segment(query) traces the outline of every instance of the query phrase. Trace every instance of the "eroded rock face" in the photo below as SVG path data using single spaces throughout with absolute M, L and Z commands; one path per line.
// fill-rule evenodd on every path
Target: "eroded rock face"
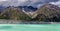
M 4 17 L 0 19 L 6 19 L 4 18 L 10 19 L 19 20 L 30 20 L 30 17 L 22 11 L 23 10 L 17 7 L 10 7 L 12 6 L 8 7 L 0 14 L 0 16 Z M 9 18 L 7 18 L 7 17 L 8 17 Z
M 31 6 L 23 6 L 22 9 L 23 12 L 32 18 L 33 18 L 37 15 L 36 11 L 37 12 L 36 10 L 38 9 Z M 20 7 L 21 7 L 21 6 L 20 5 Z
M 60 21 L 59 17 L 60 19 L 60 7 L 50 4 L 45 4 L 45 5 L 41 7 L 41 8 L 37 10 L 37 14 L 38 14 L 36 18 L 37 20 L 42 20 L 40 19 L 45 20 L 46 20 L 50 21 L 48 20 L 53 21 Z M 37 18 L 38 18 L 39 19 L 37 19 Z

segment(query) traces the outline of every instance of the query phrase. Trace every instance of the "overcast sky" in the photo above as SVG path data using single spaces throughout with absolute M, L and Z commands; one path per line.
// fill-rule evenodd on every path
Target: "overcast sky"
M 46 3 L 49 3 L 60 6 L 60 0 L 0 0 L 0 5 L 5 6 L 28 6 L 39 7 Z

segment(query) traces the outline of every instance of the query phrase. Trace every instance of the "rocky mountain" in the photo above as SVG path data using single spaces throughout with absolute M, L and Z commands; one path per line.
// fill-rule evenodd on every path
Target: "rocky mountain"
M 21 20 L 30 20 L 30 17 L 23 12 L 22 9 L 21 9 L 17 7 L 10 6 L 6 8 L 0 15 L 0 19 L 10 19 Z
M 31 17 L 35 14 L 35 12 L 38 9 L 31 6 L 18 6 L 18 7 L 14 7 L 13 5 L 12 7 L 21 9 L 26 14 Z M 8 8 L 8 7 L 4 7 L 2 6 L 0 7 L 0 12 L 4 11 L 5 10 L 5 8 Z M 10 7 L 10 6 L 9 6 Z
M 35 16 L 36 14 L 37 16 L 36 11 L 38 9 L 31 6 L 19 6 L 19 8 L 21 8 L 23 12 L 32 18 L 36 17 Z
M 37 18 L 34 18 L 35 20 L 44 21 L 57 22 L 59 22 L 60 20 L 60 7 L 59 7 L 55 5 L 49 4 L 45 4 L 45 5 L 41 7 L 41 8 L 37 10 L 37 14 L 39 14 L 35 17 Z
M 25 6 L 13 7 L 15 6 L 10 6 L 4 9 L 4 11 L 0 13 L 0 19 L 10 19 L 19 20 L 23 20 L 27 21 L 25 20 L 29 21 L 27 20 L 34 21 L 47 22 L 60 22 L 60 7 L 57 6 L 52 4 L 46 4 L 44 5 L 38 9 L 36 8 L 34 8 L 30 6 L 29 7 Z

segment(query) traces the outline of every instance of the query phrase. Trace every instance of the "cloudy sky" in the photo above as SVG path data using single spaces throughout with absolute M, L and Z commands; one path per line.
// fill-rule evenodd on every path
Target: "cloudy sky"
M 28 6 L 39 7 L 47 3 L 49 3 L 60 6 L 60 0 L 0 0 L 0 5 L 5 6 Z

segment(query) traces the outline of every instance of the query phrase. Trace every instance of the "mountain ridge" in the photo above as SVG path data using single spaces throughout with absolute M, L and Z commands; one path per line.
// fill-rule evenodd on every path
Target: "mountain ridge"
M 52 22 L 50 21 L 55 22 L 56 20 L 56 22 L 60 21 L 60 7 L 57 6 L 52 4 L 46 4 L 44 5 L 38 9 L 34 10 L 35 11 L 30 11 L 26 12 L 24 8 L 27 6 L 23 7 L 19 6 L 21 7 L 13 7 L 11 6 L 6 8 L 4 12 L 5 13 L 1 13 L 0 16 L 1 17 L 5 18 L 8 17 L 7 19 L 11 19 L 20 20 L 28 20 L 33 21 L 31 20 L 36 21 L 40 21 L 45 22 L 43 21 L 48 22 Z M 31 6 L 30 10 L 32 8 Z M 27 8 L 28 10 L 28 7 Z M 3 16 L 2 17 L 2 15 L 3 15 Z M 10 15 L 12 16 L 9 16 Z
M 46 5 L 42 6 L 42 8 L 38 9 L 37 12 L 38 15 L 37 16 L 35 19 L 40 20 L 41 22 L 41 20 L 44 21 L 44 20 L 47 21 L 51 21 L 49 22 L 53 21 L 57 21 L 56 22 L 60 21 L 59 17 L 60 18 L 59 14 L 60 16 L 60 7 L 57 6 L 52 4 L 44 4 Z M 38 18 L 39 19 L 37 19 L 37 18 Z

